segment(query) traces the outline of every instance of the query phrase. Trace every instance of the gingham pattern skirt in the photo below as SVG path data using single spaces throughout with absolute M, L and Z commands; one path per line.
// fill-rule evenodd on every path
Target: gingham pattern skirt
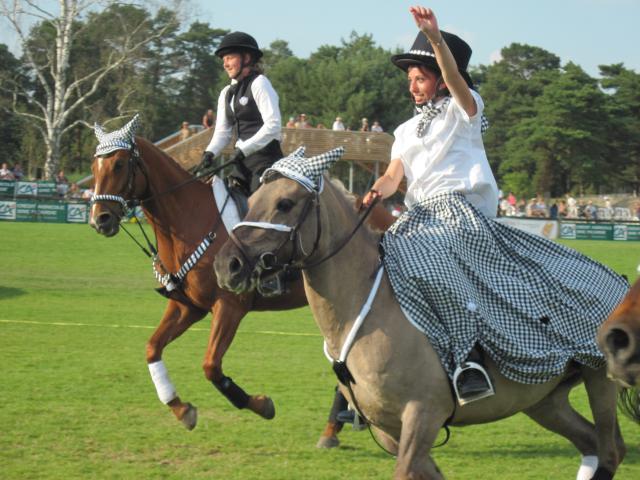
M 597 369 L 605 364 L 595 342 L 597 329 L 628 291 L 627 281 L 606 267 L 567 247 L 491 220 L 480 213 L 459 193 L 438 195 L 423 201 L 401 216 L 383 237 L 383 261 L 395 294 L 407 318 L 429 338 L 450 377 L 477 342 L 496 363 L 502 374 L 512 380 L 523 383 L 542 383 L 563 372 L 570 359 Z

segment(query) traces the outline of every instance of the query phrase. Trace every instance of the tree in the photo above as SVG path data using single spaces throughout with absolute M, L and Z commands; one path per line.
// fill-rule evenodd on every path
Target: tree
M 105 32 L 95 64 L 83 71 L 72 70 L 71 51 L 87 24 L 81 21 L 84 15 L 100 2 L 96 0 L 59 0 L 57 12 L 48 11 L 31 0 L 1 0 L 0 5 L 0 14 L 9 21 L 21 42 L 24 62 L 28 68 L 30 83 L 14 82 L 10 86 L 14 100 L 12 108 L 15 113 L 30 120 L 40 133 L 46 149 L 45 178 L 53 178 L 60 165 L 63 136 L 79 123 L 86 122 L 83 118 L 73 119 L 79 114 L 81 109 L 99 90 L 111 73 L 124 66 L 133 66 L 133 62 L 144 48 L 174 26 L 174 22 L 168 22 L 160 29 L 151 28 L 153 19 L 142 9 L 132 6 L 123 6 L 114 1 L 108 0 L 106 12 L 112 15 L 111 29 Z M 25 15 L 38 22 L 31 32 L 24 31 L 23 22 Z
M 605 137 L 608 147 L 608 158 L 613 168 L 607 168 L 607 175 L 613 179 L 623 188 L 631 187 L 636 194 L 640 193 L 640 74 L 626 68 L 621 63 L 608 66 L 599 66 L 602 77 L 601 83 L 607 94 L 608 100 L 606 106 L 608 114 L 608 123 Z

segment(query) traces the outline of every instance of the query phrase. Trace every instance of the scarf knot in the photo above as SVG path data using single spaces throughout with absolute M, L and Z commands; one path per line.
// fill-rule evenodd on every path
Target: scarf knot
M 437 117 L 440 113 L 446 109 L 450 101 L 450 97 L 446 97 L 440 105 L 436 106 L 432 99 L 425 104 L 415 106 L 417 114 L 423 114 L 419 121 L 416 128 L 416 135 L 420 138 L 424 136 L 433 119 Z M 489 127 L 489 122 L 487 118 L 483 113 L 481 117 L 481 132 L 484 136 Z

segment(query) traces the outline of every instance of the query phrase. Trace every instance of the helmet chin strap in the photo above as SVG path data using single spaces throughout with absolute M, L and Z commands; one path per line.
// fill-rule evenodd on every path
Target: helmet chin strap
M 245 56 L 246 52 L 239 52 L 241 56 L 241 63 L 239 71 L 236 75 L 231 78 L 238 81 L 240 81 L 238 77 L 242 76 L 245 68 L 251 66 L 251 63 L 245 63 Z M 250 53 L 249 56 L 251 56 Z

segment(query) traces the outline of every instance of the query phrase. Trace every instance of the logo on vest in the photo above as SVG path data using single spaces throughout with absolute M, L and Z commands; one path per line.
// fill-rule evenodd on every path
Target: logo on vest
M 238 100 L 240 104 L 240 105 L 245 106 L 247 105 L 249 100 L 248 97 L 244 96 L 243 96 Z

